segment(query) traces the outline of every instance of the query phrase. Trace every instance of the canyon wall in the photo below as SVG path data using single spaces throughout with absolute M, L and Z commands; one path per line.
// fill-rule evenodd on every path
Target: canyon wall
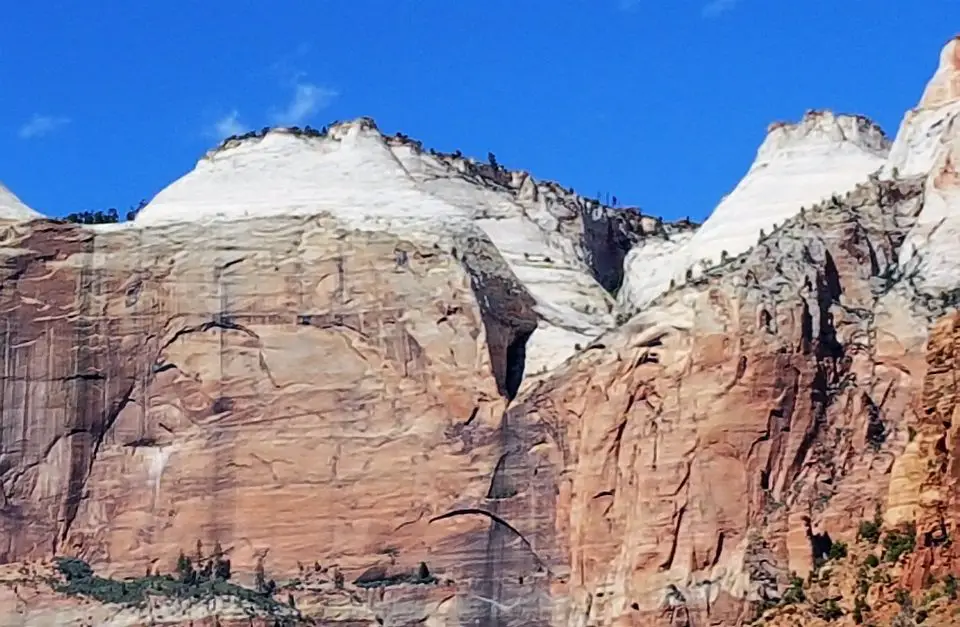
M 953 543 L 957 476 L 955 361 L 960 297 L 950 259 L 957 205 L 956 41 L 949 43 L 919 108 L 908 115 L 892 147 L 865 118 L 815 113 L 797 125 L 772 127 L 759 169 L 733 193 L 702 228 L 608 208 L 521 172 L 426 150 L 405 137 L 385 138 L 367 118 L 309 131 L 279 130 L 228 140 L 155 198 L 131 224 L 86 227 L 42 219 L 11 199 L 0 227 L 0 351 L 0 623 L 14 625 L 360 625 L 638 627 L 855 622 L 856 611 L 917 623 L 922 608 L 905 603 L 929 583 L 959 574 Z M 796 183 L 823 154 L 854 165 L 808 189 Z M 694 269 L 689 252 L 704 242 L 727 253 Z M 888 539 L 914 528 L 914 544 L 890 558 Z M 882 562 L 864 590 L 867 554 Z

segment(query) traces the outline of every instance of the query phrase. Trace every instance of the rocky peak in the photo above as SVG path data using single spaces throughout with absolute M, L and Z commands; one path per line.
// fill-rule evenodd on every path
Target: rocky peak
M 702 226 L 675 252 L 653 264 L 637 264 L 628 271 L 628 293 L 626 307 L 642 308 L 670 287 L 697 276 L 706 269 L 738 255 L 753 246 L 760 237 L 807 207 L 838 194 L 843 195 L 883 166 L 890 144 L 881 129 L 867 118 L 856 115 L 840 115 L 827 111 L 808 111 L 799 122 L 791 124 L 781 122 L 771 125 L 750 169 L 731 193 L 723 199 Z
M 927 109 L 939 107 L 960 100 L 960 36 L 956 36 L 943 47 L 940 57 L 939 65 L 934 75 L 928 83 L 920 100 L 919 107 Z
M 374 134 L 382 137 L 376 122 L 371 118 L 363 116 L 347 121 L 335 121 L 328 125 L 318 129 L 308 125 L 303 127 L 296 126 L 286 127 L 266 127 L 238 135 L 232 135 L 222 140 L 218 146 L 205 155 L 209 158 L 213 158 L 222 152 L 246 144 L 254 144 L 270 135 L 284 135 L 301 139 L 324 139 L 341 140 L 346 137 L 364 133 Z
M 372 120 L 361 118 L 355 121 L 335 124 L 322 130 L 293 128 L 268 129 L 228 139 L 201 159 L 193 170 L 161 191 L 137 216 L 136 223 L 141 226 L 170 222 L 187 222 L 279 216 L 307 216 L 328 212 L 358 227 L 379 220 L 390 222 L 398 228 L 414 226 L 424 232 L 449 231 L 453 222 L 466 223 L 466 219 L 456 209 L 441 201 L 423 194 L 392 155 Z
M 695 227 L 689 221 L 672 225 L 633 210 L 618 209 L 584 197 L 553 182 L 538 182 L 528 172 L 508 170 L 491 154 L 486 162 L 423 148 L 422 143 L 402 134 L 386 137 L 371 118 L 360 118 L 320 128 L 269 128 L 228 139 L 198 161 L 195 169 L 159 193 L 137 216 L 136 225 L 150 226 L 174 222 L 210 222 L 254 218 L 327 215 L 358 229 L 382 228 L 463 253 L 467 242 L 479 238 L 491 242 L 508 267 L 536 300 L 542 325 L 532 338 L 528 355 L 531 371 L 540 372 L 555 365 L 615 323 L 613 295 L 622 286 L 626 253 L 644 239 L 668 240 Z
M 327 127 L 327 136 L 336 139 L 341 139 L 363 133 L 375 133 L 382 136 L 376 123 L 371 117 L 362 116 L 352 120 L 346 121 L 338 121 L 333 123 Z
M 42 217 L 40 213 L 30 208 L 24 203 L 12 192 L 0 182 L 0 219 L 11 220 L 27 220 Z
M 882 172 L 883 177 L 919 176 L 925 178 L 925 201 L 916 225 L 907 238 L 901 260 L 901 272 L 912 280 L 916 288 L 928 297 L 940 298 L 943 293 L 955 294 L 960 285 L 956 270 L 960 257 L 956 244 L 960 231 L 960 39 L 954 38 L 942 50 L 938 69 L 926 88 L 918 106 L 905 115 L 889 158 Z M 954 295 L 947 299 L 953 303 Z
M 937 70 L 927 84 L 917 106 L 905 114 L 888 158 L 881 175 L 885 177 L 925 175 L 929 173 L 944 151 L 944 138 L 960 112 L 960 42 L 960 37 L 955 37 L 942 48 Z
M 864 150 L 885 156 L 890 147 L 890 141 L 880 126 L 865 116 L 859 115 L 836 114 L 828 110 L 808 110 L 799 122 L 794 123 L 782 122 L 775 122 L 768 127 L 766 137 L 757 154 L 754 167 L 761 166 L 774 159 L 790 155 L 796 151 L 823 150 L 832 150 L 848 142 Z

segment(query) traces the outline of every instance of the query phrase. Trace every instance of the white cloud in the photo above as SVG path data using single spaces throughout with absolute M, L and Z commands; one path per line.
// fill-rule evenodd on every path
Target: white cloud
M 298 82 L 294 86 L 294 93 L 290 102 L 281 110 L 272 112 L 272 117 L 274 124 L 282 126 L 295 126 L 300 125 L 307 121 L 320 110 L 328 106 L 339 94 L 336 90 L 309 83 Z
M 54 116 L 34 114 L 31 119 L 22 125 L 18 132 L 19 137 L 23 139 L 28 139 L 41 137 L 49 134 L 70 122 L 69 118 L 61 116 Z
M 211 134 L 221 139 L 231 136 L 243 134 L 247 129 L 240 121 L 238 111 L 234 109 L 214 123 Z
M 739 0 L 713 0 L 704 6 L 701 13 L 704 18 L 716 18 L 731 10 L 737 5 Z
M 307 74 L 299 68 L 301 61 L 312 51 L 312 44 L 309 42 L 300 42 L 292 52 L 283 56 L 271 65 L 269 69 L 270 73 L 278 80 L 283 83 L 295 83 Z

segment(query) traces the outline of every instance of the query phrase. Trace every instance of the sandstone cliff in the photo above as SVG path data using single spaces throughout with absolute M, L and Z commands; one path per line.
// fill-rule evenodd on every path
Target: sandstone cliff
M 958 497 L 957 416 L 960 409 L 960 393 L 956 377 L 960 347 L 960 317 L 954 311 L 932 327 L 926 354 L 926 370 L 917 399 L 917 422 L 909 426 L 908 442 L 892 468 L 885 516 L 879 511 L 859 523 L 858 532 L 848 545 L 833 546 L 821 564 L 806 580 L 794 576 L 785 596 L 787 602 L 766 611 L 756 623 L 767 627 L 849 625 L 861 624 L 906 627 L 925 624 L 946 627 L 960 625 L 960 614 L 957 610 L 960 593 L 960 555 L 954 542 L 958 532 Z
M 906 304 L 886 279 L 895 267 L 897 250 L 923 202 L 919 181 L 863 184 L 844 198 L 812 208 L 762 240 L 756 247 L 680 290 L 673 291 L 617 331 L 603 337 L 508 413 L 549 425 L 567 479 L 559 486 L 557 535 L 568 542 L 569 602 L 560 624 L 711 624 L 734 624 L 751 616 L 743 598 L 759 604 L 777 599 L 790 571 L 809 571 L 817 551 L 807 534 L 806 516 L 833 537 L 848 535 L 864 512 L 872 512 L 881 487 L 887 484 L 890 462 L 903 446 L 922 355 L 926 315 Z
M 782 220 L 742 248 L 651 296 L 620 326 L 589 310 L 629 287 L 631 263 L 685 259 L 682 247 L 708 231 L 615 212 L 521 173 L 424 150 L 406 138 L 385 138 L 367 119 L 315 131 L 276 131 L 228 141 L 154 199 L 133 225 L 87 228 L 44 220 L 6 220 L 0 230 L 3 373 L 0 408 L 0 617 L 10 625 L 268 624 L 482 626 L 690 626 L 854 621 L 855 616 L 916 622 L 921 612 L 946 619 L 948 610 L 916 594 L 934 576 L 946 600 L 958 560 L 951 541 L 956 515 L 955 376 L 958 292 L 928 281 L 946 246 L 925 230 L 934 216 L 955 214 L 955 123 L 946 121 L 926 169 L 874 173 L 887 146 L 880 132 L 862 119 L 822 115 L 808 121 L 829 154 L 875 146 L 857 179 L 800 209 L 789 185 L 770 205 L 784 208 Z M 949 108 L 956 44 L 950 43 L 921 107 Z M 771 132 L 792 146 L 794 126 Z

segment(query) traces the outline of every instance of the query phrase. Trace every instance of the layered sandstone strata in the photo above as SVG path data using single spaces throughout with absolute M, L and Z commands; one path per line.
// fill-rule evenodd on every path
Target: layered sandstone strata
M 0 552 L 5 562 L 65 553 L 82 557 L 107 575 L 140 575 L 149 567 L 171 573 L 178 552 L 198 541 L 228 547 L 238 581 L 250 581 L 258 558 L 273 577 L 293 576 L 299 562 L 336 564 L 353 578 L 384 564 L 393 572 L 410 572 L 423 560 L 433 571 L 455 580 L 484 571 L 489 518 L 469 513 L 485 498 L 498 457 L 500 417 L 522 376 L 524 343 L 537 324 L 531 299 L 487 240 L 477 237 L 427 243 L 382 232 L 353 230 L 327 215 L 227 222 L 201 230 L 190 224 L 96 231 L 48 222 L 4 224 L 2 486 Z M 401 603 L 390 609 L 396 615 L 421 609 Z

